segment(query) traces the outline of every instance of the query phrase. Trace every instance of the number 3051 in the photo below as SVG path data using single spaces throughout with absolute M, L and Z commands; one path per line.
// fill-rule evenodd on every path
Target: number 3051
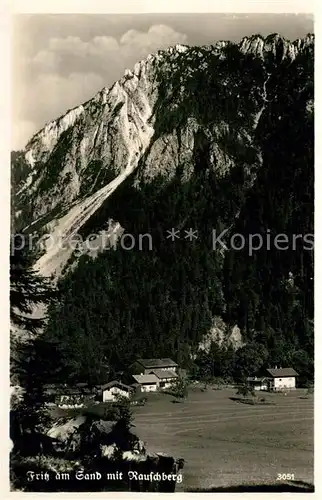
M 295 480 L 295 475 L 292 473 L 279 473 L 277 476 L 277 480 L 279 481 L 284 480 Z

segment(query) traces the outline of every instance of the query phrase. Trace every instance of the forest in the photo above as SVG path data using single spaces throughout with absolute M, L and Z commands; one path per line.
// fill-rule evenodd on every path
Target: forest
M 301 385 L 311 382 L 314 376 L 314 279 L 314 251 L 305 247 L 303 239 L 283 250 L 264 246 L 249 256 L 249 246 L 237 251 L 229 247 L 224 253 L 212 249 L 212 230 L 220 232 L 229 227 L 230 234 L 243 234 L 247 243 L 251 234 L 285 234 L 291 242 L 294 235 L 314 235 L 314 117 L 307 107 L 307 102 L 314 99 L 312 55 L 305 51 L 291 64 L 260 63 L 255 58 L 243 56 L 232 46 L 228 46 L 224 62 L 218 63 L 209 51 L 209 72 L 196 71 L 187 81 L 183 100 L 178 99 L 177 90 L 184 67 L 177 62 L 177 69 L 159 75 L 160 101 L 156 103 L 157 125 L 156 136 L 178 129 L 191 117 L 198 119 L 202 126 L 196 136 L 193 157 L 193 172 L 188 181 L 183 174 L 188 165 L 180 164 L 173 179 L 169 182 L 162 173 L 162 157 L 159 176 L 151 182 L 134 183 L 144 169 L 144 157 L 140 162 L 139 171 L 128 178 L 87 223 L 82 229 L 83 236 L 97 231 L 111 218 L 119 222 L 126 232 L 134 236 L 147 233 L 152 236 L 153 248 L 127 250 L 121 247 L 103 252 L 94 260 L 88 256 L 81 256 L 76 269 L 64 273 L 58 284 L 58 294 L 49 307 L 49 317 L 43 339 L 55 344 L 60 377 L 67 381 L 104 382 L 112 379 L 138 357 L 171 357 L 197 377 L 216 376 L 238 380 L 263 368 L 274 365 L 292 366 L 299 372 Z M 211 327 L 214 316 L 220 316 L 230 326 L 239 325 L 245 345 L 236 351 L 230 346 L 213 344 L 209 353 L 199 353 L 198 344 Z M 217 140 L 224 151 L 234 159 L 234 167 L 220 177 L 211 166 L 210 151 L 212 142 Z M 260 98 L 259 91 L 268 72 L 267 103 L 254 132 L 251 117 Z M 191 228 L 198 231 L 198 238 L 190 241 L 182 237 L 172 241 L 165 236 L 171 227 L 183 233 Z M 223 119 L 229 124 L 228 131 L 218 138 L 218 124 Z M 237 131 L 240 126 L 253 140 L 241 143 Z M 225 75 L 229 77 L 230 84 L 224 91 L 219 79 Z

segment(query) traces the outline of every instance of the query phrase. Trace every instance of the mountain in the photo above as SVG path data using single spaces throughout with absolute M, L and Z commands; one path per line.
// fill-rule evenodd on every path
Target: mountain
M 314 35 L 291 42 L 274 33 L 266 38 L 256 35 L 244 38 L 239 45 L 224 40 L 211 46 L 191 47 L 180 45 L 156 53 L 139 62 L 109 89 L 104 88 L 91 99 L 48 124 L 30 140 L 24 151 L 13 154 L 14 229 L 34 236 L 33 250 L 36 270 L 59 281 L 60 300 L 51 308 L 47 334 L 60 339 L 72 372 L 92 376 L 93 363 L 98 366 L 98 379 L 103 366 L 119 368 L 136 357 L 171 356 L 186 364 L 209 333 L 218 344 L 232 337 L 235 349 L 243 344 L 261 345 L 265 351 L 265 362 L 302 363 L 305 356 L 312 360 L 313 274 L 312 239 L 313 228 L 314 142 Z M 286 248 L 268 248 L 267 241 L 282 233 L 293 243 Z M 250 248 L 251 235 L 266 242 L 255 251 Z M 215 238 L 223 232 L 223 244 Z M 168 232 L 175 230 L 172 242 Z

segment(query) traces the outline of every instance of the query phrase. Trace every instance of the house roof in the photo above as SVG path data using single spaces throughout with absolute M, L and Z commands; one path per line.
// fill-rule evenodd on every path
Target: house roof
M 168 370 L 154 369 L 151 373 L 155 374 L 159 379 L 178 378 L 178 375 L 172 370 Z
M 57 386 L 55 387 L 51 387 L 45 388 L 44 392 L 48 395 L 52 394 L 63 395 L 79 395 L 84 394 L 84 390 L 80 390 L 82 389 L 75 387 Z
M 71 387 L 68 387 L 64 388 L 59 391 L 58 392 L 59 395 L 92 395 L 93 393 L 94 392 L 90 389 L 85 387 L 83 388 Z
M 267 379 L 267 377 L 258 377 L 254 376 L 256 377 L 247 377 L 247 382 L 265 382 Z
M 179 365 L 169 358 L 161 358 L 159 359 L 138 359 L 137 362 L 141 364 L 143 367 L 147 369 L 151 368 L 173 367 L 177 367 Z
M 65 384 L 45 384 L 44 386 L 44 390 L 45 394 L 50 395 L 50 394 L 65 395 L 69 394 L 80 395 L 92 394 L 95 392 L 95 388 L 91 388 L 86 384 L 81 383 L 79 384 L 75 384 L 75 386 L 68 386 Z
M 45 389 L 55 389 L 59 387 L 64 387 L 64 385 L 62 384 L 56 384 L 51 383 L 47 384 L 44 384 L 43 387 Z
M 291 377 L 298 376 L 298 373 L 292 368 L 277 368 L 273 369 L 271 368 L 266 370 L 272 377 L 276 378 L 281 377 L 281 378 L 286 377 Z
M 122 382 L 115 380 L 113 381 L 111 381 L 105 384 L 100 386 L 101 390 L 105 390 L 110 388 L 113 387 L 117 386 L 128 392 L 134 389 L 130 386 L 122 383 Z
M 65 391 L 67 387 L 66 385 L 62 384 L 44 384 L 43 388 L 45 393 L 48 394 L 52 394 L 61 393 Z
M 156 384 L 158 383 L 158 379 L 155 374 L 150 374 L 146 375 L 133 375 L 133 378 L 140 384 Z
M 93 429 L 97 430 L 100 434 L 104 434 L 107 435 L 111 433 L 115 426 L 116 422 L 117 421 L 110 421 L 101 420 L 93 422 Z

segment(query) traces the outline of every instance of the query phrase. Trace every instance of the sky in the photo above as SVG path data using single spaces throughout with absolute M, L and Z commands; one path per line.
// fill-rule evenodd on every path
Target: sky
M 276 32 L 291 40 L 301 37 L 313 32 L 313 16 L 306 14 L 141 14 L 134 15 L 105 14 L 21 14 L 15 16 L 13 21 L 12 52 L 12 150 L 23 149 L 32 135 L 42 128 L 45 124 L 92 97 L 104 86 L 109 87 L 124 74 L 126 68 L 132 69 L 135 63 L 154 51 L 180 43 L 191 45 L 211 44 L 218 40 L 226 40 L 239 41 L 245 36 L 259 33 L 265 36 Z

